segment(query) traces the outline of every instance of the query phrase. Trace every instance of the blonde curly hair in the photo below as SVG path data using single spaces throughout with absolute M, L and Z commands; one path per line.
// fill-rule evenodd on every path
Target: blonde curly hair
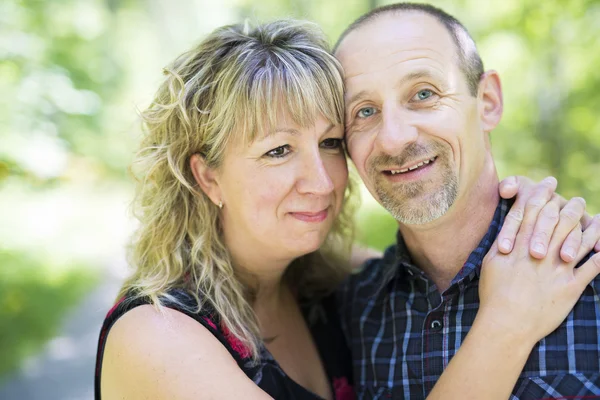
M 132 209 L 141 223 L 132 241 L 129 260 L 136 270 L 122 288 L 119 296 L 146 297 L 160 309 L 166 302 L 179 303 L 169 292 L 175 288 L 183 289 L 195 298 L 198 312 L 207 304 L 217 313 L 222 324 L 248 348 L 256 362 L 262 341 L 257 320 L 252 308 L 254 289 L 243 284 L 236 274 L 221 233 L 219 210 L 199 188 L 192 174 L 189 158 L 200 153 L 209 167 L 218 169 L 229 141 L 253 141 L 257 135 L 275 125 L 277 111 L 282 100 L 294 122 L 303 127 L 311 127 L 320 115 L 336 125 L 344 122 L 342 67 L 331 54 L 320 28 L 311 23 L 291 20 L 283 20 L 252 27 L 245 23 L 218 28 L 196 47 L 177 58 L 164 72 L 166 76 L 149 108 L 142 113 L 145 135 L 133 166 L 137 181 L 136 196 Z M 286 270 L 284 277 L 302 299 L 316 300 L 332 292 L 349 271 L 347 260 L 353 235 L 352 216 L 356 203 L 350 200 L 355 178 L 351 177 L 341 212 L 321 249 L 296 260 Z

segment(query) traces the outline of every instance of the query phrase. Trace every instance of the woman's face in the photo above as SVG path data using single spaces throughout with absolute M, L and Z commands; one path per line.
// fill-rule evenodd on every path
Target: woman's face
M 298 126 L 283 114 L 273 132 L 258 137 L 251 144 L 232 144 L 226 151 L 224 160 L 215 177 L 224 207 L 221 211 L 225 241 L 237 262 L 243 263 L 246 256 L 256 259 L 262 257 L 284 261 L 293 259 L 318 249 L 323 243 L 341 209 L 348 178 L 347 161 L 342 147 L 343 125 L 332 125 L 323 116 L 317 119 L 314 126 L 306 129 Z

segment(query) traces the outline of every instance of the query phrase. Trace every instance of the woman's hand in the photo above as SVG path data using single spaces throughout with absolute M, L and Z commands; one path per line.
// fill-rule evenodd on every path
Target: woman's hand
M 517 176 L 512 176 L 505 179 L 500 183 L 499 190 L 502 198 L 508 199 L 516 196 L 516 200 L 507 217 L 498 237 L 498 248 L 501 253 L 507 254 L 511 252 L 515 238 L 521 226 L 525 212 L 541 213 L 541 217 L 537 221 L 529 247 L 531 256 L 540 259 L 546 256 L 550 239 L 558 221 L 558 216 L 556 212 L 556 208 L 560 209 L 560 215 L 572 219 L 573 226 L 580 222 L 584 230 L 589 227 L 592 222 L 593 218 L 585 212 L 585 200 L 581 198 L 574 198 L 568 201 L 555 193 L 557 182 L 554 177 L 548 177 L 536 184 L 527 177 Z M 573 261 L 580 243 L 576 231 L 564 241 L 560 253 L 562 259 L 566 262 Z M 595 251 L 600 253 L 600 239 L 595 245 Z
M 477 318 L 479 322 L 484 321 L 489 328 L 498 329 L 533 346 L 536 342 L 556 329 L 571 310 L 585 288 L 600 272 L 600 254 L 595 254 L 579 267 L 575 268 L 576 264 L 590 252 L 600 239 L 600 216 L 595 217 L 583 233 L 578 222 L 583 213 L 583 206 L 577 199 L 574 204 L 568 203 L 559 214 L 557 204 L 551 201 L 541 207 L 526 206 L 523 220 L 515 239 L 514 247 L 509 254 L 504 254 L 499 251 L 497 240 L 493 245 L 483 262 L 479 291 L 481 303 Z M 533 258 L 530 251 L 532 241 L 536 241 L 536 232 L 540 232 L 539 225 L 545 218 L 557 223 L 548 224 L 549 237 L 546 257 L 542 259 Z M 564 261 L 563 254 L 566 242 L 570 242 L 576 253 L 572 261 Z
M 594 255 L 576 269 L 577 262 L 585 257 L 595 245 L 600 250 L 600 214 L 593 219 L 586 217 L 579 223 L 585 212 L 585 202 L 579 198 L 567 202 L 555 195 L 556 179 L 548 178 L 536 185 L 527 179 L 519 177 L 503 181 L 500 191 L 502 197 L 510 198 L 519 192 L 515 203 L 508 215 L 501 232 L 483 261 L 479 286 L 480 306 L 474 322 L 465 339 L 436 384 L 427 399 L 504 399 L 508 398 L 535 344 L 554 330 L 563 321 L 587 286 L 600 272 L 600 254 Z M 498 244 L 506 239 L 510 241 L 501 253 Z M 538 243 L 544 246 L 540 251 L 537 247 Z

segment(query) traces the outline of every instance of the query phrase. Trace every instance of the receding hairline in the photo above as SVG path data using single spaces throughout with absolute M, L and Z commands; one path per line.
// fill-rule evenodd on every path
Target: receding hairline
M 375 9 L 368 13 L 360 17 L 348 26 L 342 33 L 332 48 L 333 53 L 336 54 L 344 40 L 352 33 L 360 30 L 377 23 L 377 21 L 386 18 L 392 19 L 395 17 L 411 13 L 418 14 L 431 17 L 445 27 L 445 25 L 435 16 L 425 11 L 417 9 L 386 9 L 386 7 L 380 7 L 383 9 Z
M 459 67 L 463 72 L 472 95 L 476 95 L 479 80 L 484 71 L 483 64 L 474 41 L 465 26 L 456 18 L 442 10 L 429 4 L 411 3 L 398 3 L 376 8 L 365 14 L 357 19 L 347 27 L 340 36 L 332 50 L 334 55 L 338 56 L 338 51 L 347 36 L 353 32 L 373 23 L 382 18 L 391 18 L 407 13 L 418 13 L 432 18 L 438 22 L 445 29 L 455 46 L 455 52 Z

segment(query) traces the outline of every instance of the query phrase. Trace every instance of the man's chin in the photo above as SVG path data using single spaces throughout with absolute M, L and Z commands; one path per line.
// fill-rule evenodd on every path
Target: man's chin
M 423 225 L 434 221 L 445 215 L 453 204 L 456 197 L 453 191 L 449 193 L 445 190 L 441 192 L 409 196 L 387 196 L 384 194 L 379 194 L 379 200 L 382 206 L 400 223 L 406 225 Z
M 400 207 L 392 207 L 383 205 L 398 222 L 404 225 L 423 225 L 434 221 L 443 216 L 447 210 L 433 209 L 421 206 L 417 207 L 408 207 L 404 206 Z

